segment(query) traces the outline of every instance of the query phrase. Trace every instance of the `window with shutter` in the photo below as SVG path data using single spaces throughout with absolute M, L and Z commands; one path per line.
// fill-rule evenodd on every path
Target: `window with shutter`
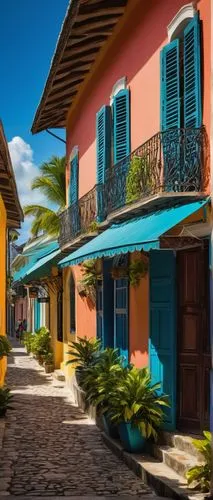
M 184 30 L 184 128 L 193 127 L 200 127 L 202 123 L 201 102 L 201 83 L 200 60 L 200 24 L 198 12 Z
M 78 200 L 78 189 L 79 181 L 78 183 L 79 173 L 79 162 L 78 153 L 75 147 L 75 151 L 72 155 L 71 153 L 70 166 L 70 171 L 69 192 L 69 196 L 68 198 L 69 206 L 77 202 Z
M 97 184 L 103 184 L 105 180 L 105 175 L 106 169 L 110 168 L 111 146 L 111 110 L 110 106 L 103 106 L 96 115 L 96 130 L 97 152 L 97 163 L 96 172 Z
M 123 89 L 114 96 L 113 103 L 113 138 L 114 142 L 113 146 L 114 156 L 114 163 L 116 163 L 128 156 L 130 152 L 130 94 L 128 89 Z
M 180 83 L 179 76 L 180 72 L 179 61 L 179 40 L 175 40 L 166 46 L 161 50 L 161 110 L 161 130 L 165 130 L 175 128 L 180 128 Z

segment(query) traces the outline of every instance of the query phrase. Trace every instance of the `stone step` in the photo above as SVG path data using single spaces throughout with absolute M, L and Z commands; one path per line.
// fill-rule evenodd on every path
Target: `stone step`
M 52 374 L 53 378 L 54 378 L 59 381 L 65 381 L 65 376 L 62 370 L 58 369 L 56 369 Z
M 152 453 L 154 457 L 162 461 L 166 465 L 172 469 L 178 474 L 183 477 L 185 477 L 186 472 L 192 467 L 198 464 L 197 458 L 192 456 L 192 455 L 173 447 L 166 445 L 158 445 L 154 444 L 152 447 Z
M 160 438 L 160 442 L 165 445 L 176 448 L 177 449 L 190 455 L 196 458 L 198 462 L 202 462 L 203 461 L 203 457 L 195 447 L 193 443 L 193 439 L 202 439 L 203 437 L 204 436 L 189 435 L 183 434 L 176 432 L 168 432 L 164 431 L 161 435 Z
M 178 500 L 204 500 L 204 494 L 188 489 L 186 480 L 172 469 L 158 459 L 155 458 L 147 454 L 131 454 L 125 451 L 119 441 L 111 438 L 102 432 L 102 436 L 106 445 L 134 471 L 145 483 L 154 488 L 155 492 L 162 497 L 169 497 Z

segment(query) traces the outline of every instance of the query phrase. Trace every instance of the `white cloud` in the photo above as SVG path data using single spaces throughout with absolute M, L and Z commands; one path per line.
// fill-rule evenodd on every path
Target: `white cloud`
M 9 150 L 16 179 L 17 185 L 20 201 L 22 206 L 29 204 L 38 204 L 47 205 L 45 195 L 40 194 L 38 190 L 32 190 L 31 187 L 32 180 L 39 174 L 38 168 L 35 164 L 33 158 L 33 151 L 30 145 L 25 142 L 20 136 L 15 136 L 8 144 Z M 26 218 L 24 223 L 22 226 L 22 235 L 21 239 L 27 239 L 30 235 L 30 227 L 32 219 L 30 218 Z

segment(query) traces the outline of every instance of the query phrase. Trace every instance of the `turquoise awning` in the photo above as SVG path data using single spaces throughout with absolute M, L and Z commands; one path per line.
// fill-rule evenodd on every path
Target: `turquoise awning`
M 40 278 L 48 275 L 51 271 L 52 266 L 57 265 L 59 258 L 60 260 L 61 251 L 59 248 L 58 250 L 44 257 L 39 260 L 29 269 L 28 270 L 23 278 L 25 282 L 35 279 L 39 279 Z
M 58 242 L 52 242 L 50 243 L 45 245 L 28 251 L 22 254 L 27 259 L 27 263 L 14 273 L 14 283 L 23 280 L 25 276 L 31 272 L 32 268 L 38 264 L 38 267 L 42 266 L 41 265 L 41 261 L 43 261 L 43 259 L 51 259 L 53 255 L 56 252 L 60 253 Z
M 204 206 L 209 200 L 205 200 L 165 209 L 157 211 L 155 213 L 129 220 L 119 224 L 115 224 L 98 236 L 74 252 L 70 254 L 59 262 L 59 267 L 64 267 L 78 264 L 86 260 L 104 257 L 112 257 L 118 254 L 143 250 L 146 251 L 153 249 L 159 248 L 159 237 L 186 218 Z

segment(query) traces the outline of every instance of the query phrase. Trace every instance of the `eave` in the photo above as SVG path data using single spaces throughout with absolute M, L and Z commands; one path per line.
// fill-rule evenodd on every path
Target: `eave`
M 7 143 L 5 136 L 2 122 L 0 120 L 0 194 L 2 197 L 5 207 L 7 215 L 7 226 L 13 228 L 19 228 L 21 223 L 23 220 L 23 212 L 19 200 L 15 178 L 12 165 Z
M 128 0 L 71 0 L 67 12 L 58 41 L 42 97 L 36 113 L 32 127 L 32 133 L 37 133 L 48 128 L 58 128 L 65 127 L 67 114 L 75 99 L 88 74 L 92 69 L 102 48 L 106 43 L 113 32 L 118 22 L 124 13 Z

